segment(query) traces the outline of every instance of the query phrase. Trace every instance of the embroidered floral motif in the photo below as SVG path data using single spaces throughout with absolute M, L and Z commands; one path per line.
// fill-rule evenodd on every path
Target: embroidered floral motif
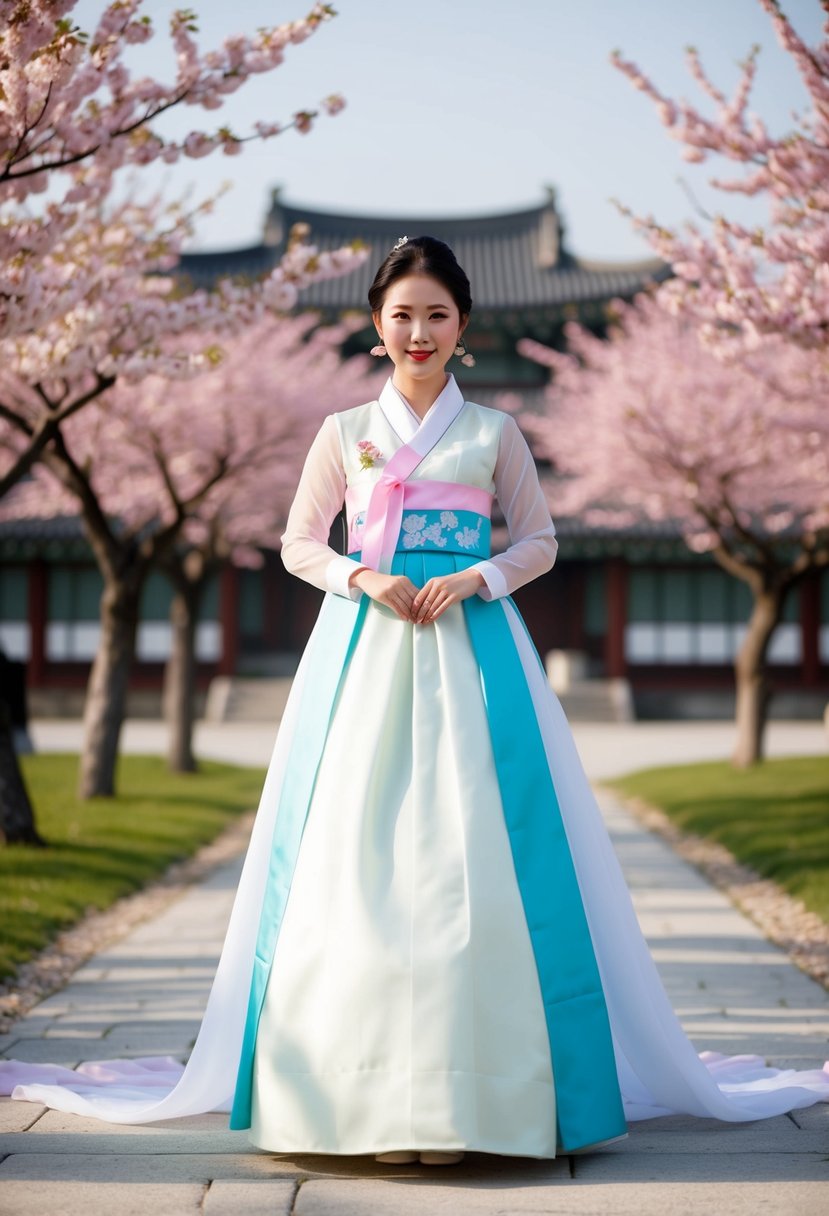
M 358 441 L 357 445 L 360 463 L 362 469 L 368 469 L 374 467 L 382 458 L 382 454 L 378 448 L 369 440 Z
M 465 526 L 462 531 L 455 532 L 455 540 L 463 549 L 477 548 L 480 543 L 480 531 L 482 520 L 480 517 L 477 522 L 477 528 L 475 529 Z
M 427 515 L 411 514 L 402 520 L 403 542 L 404 548 L 411 549 L 423 546 L 426 542 L 430 542 L 441 548 L 445 547 L 448 539 L 442 535 L 442 527 L 439 521 L 427 526 Z
M 479 517 L 476 530 L 466 526 L 461 530 L 457 530 L 459 523 L 457 515 L 451 511 L 441 511 L 439 520 L 427 526 L 427 515 L 409 514 L 402 520 L 403 542 L 404 549 L 412 549 L 423 546 L 428 542 L 440 548 L 446 547 L 449 538 L 446 534 L 454 531 L 455 540 L 461 548 L 468 549 L 480 546 L 480 529 L 483 521 Z

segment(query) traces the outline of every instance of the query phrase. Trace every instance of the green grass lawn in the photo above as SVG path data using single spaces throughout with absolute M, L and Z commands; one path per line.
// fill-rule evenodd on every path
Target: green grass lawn
M 205 761 L 197 774 L 169 774 L 162 758 L 126 756 L 119 761 L 117 798 L 79 802 L 74 795 L 77 778 L 77 756 L 41 754 L 22 757 L 23 771 L 35 809 L 39 832 L 50 843 L 47 849 L 16 845 L 0 849 L 0 978 L 13 973 L 17 966 L 47 945 L 60 930 L 78 921 L 89 908 L 102 909 L 161 874 L 171 863 L 189 856 L 201 845 L 213 839 L 235 816 L 257 806 L 265 771 Z
M 766 760 L 749 769 L 736 770 L 726 761 L 644 769 L 605 784 L 625 795 L 634 795 L 663 810 L 679 828 L 722 843 L 739 859 L 798 898 L 829 922 L 829 759 L 817 756 Z

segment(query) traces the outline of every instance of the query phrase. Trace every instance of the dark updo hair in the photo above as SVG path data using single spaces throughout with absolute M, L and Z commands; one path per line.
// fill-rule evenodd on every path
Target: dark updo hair
M 451 295 L 462 316 L 468 316 L 472 307 L 472 300 L 469 279 L 457 261 L 451 248 L 439 239 L 426 235 L 407 239 L 399 248 L 391 251 L 380 266 L 368 293 L 369 304 L 373 314 L 380 311 L 387 292 L 395 281 L 413 273 L 428 275 L 441 283 Z

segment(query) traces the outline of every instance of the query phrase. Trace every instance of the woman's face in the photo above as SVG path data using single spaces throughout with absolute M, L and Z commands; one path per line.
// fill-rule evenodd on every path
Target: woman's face
M 380 313 L 373 313 L 373 319 L 391 360 L 399 368 L 415 379 L 428 379 L 443 369 L 451 356 L 465 325 L 450 292 L 437 280 L 429 275 L 413 273 L 395 281 L 388 289 Z

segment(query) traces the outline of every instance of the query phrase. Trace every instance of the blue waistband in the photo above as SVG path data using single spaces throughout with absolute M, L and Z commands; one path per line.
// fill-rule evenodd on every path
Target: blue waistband
M 420 511 L 403 511 L 402 523 L 396 546 L 396 552 L 429 551 L 463 553 L 483 559 L 490 557 L 491 524 L 489 519 L 474 512 L 463 510 L 451 510 L 428 509 Z M 354 522 L 358 527 L 364 521 L 364 513 L 359 513 Z
M 420 512 L 404 511 L 397 546 L 398 551 L 408 551 L 417 549 L 462 552 L 483 558 L 490 557 L 490 541 L 491 525 L 489 519 L 470 511 L 426 510 Z

